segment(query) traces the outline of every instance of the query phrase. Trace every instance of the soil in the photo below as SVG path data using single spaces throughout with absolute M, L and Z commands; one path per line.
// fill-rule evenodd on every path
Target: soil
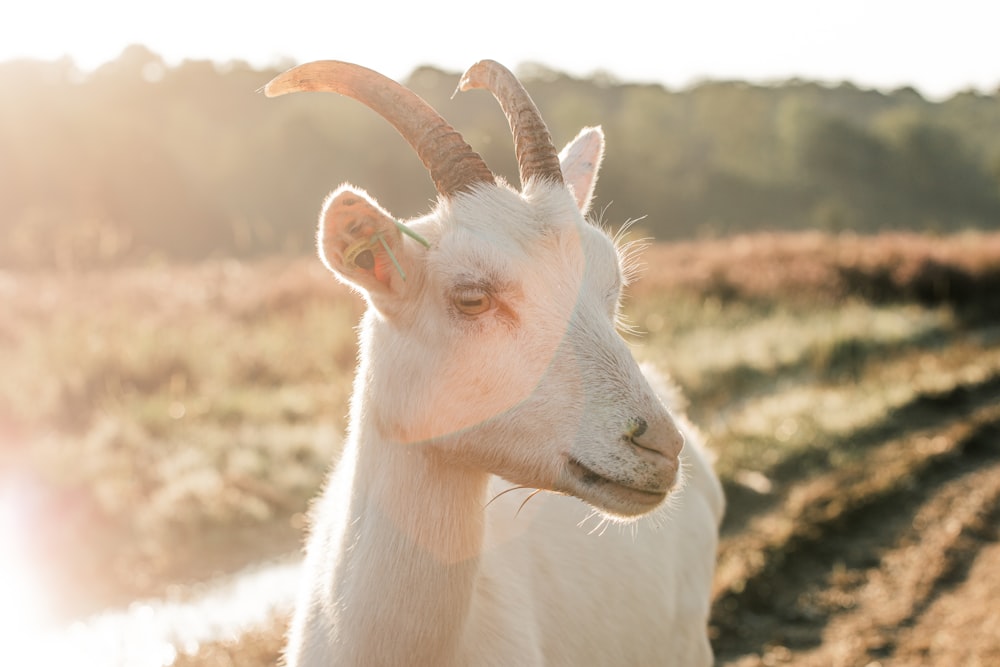
M 727 488 L 728 508 L 720 548 L 710 629 L 718 667 L 802 666 L 807 667 L 982 667 L 1000 665 L 1000 376 L 983 373 L 982 379 L 935 394 L 919 395 L 868 430 L 851 433 L 849 446 L 838 446 L 825 465 L 816 466 L 815 451 L 781 464 L 763 484 L 732 482 Z M 177 666 L 255 667 L 277 663 L 285 626 L 284 621 L 235 641 L 207 645 L 197 655 L 181 657 Z
M 871 432 L 859 434 L 861 453 L 856 459 L 805 479 L 790 463 L 767 495 L 737 485 L 727 489 L 730 507 L 723 533 L 711 626 L 718 666 L 735 667 L 790 665 L 810 667 L 1000 666 L 1000 377 L 958 388 L 943 394 L 919 397 Z M 239 642 L 208 645 L 196 656 L 183 657 L 177 665 L 273 665 L 282 644 L 283 622 L 273 627 L 242 638 Z
M 1000 380 L 992 378 L 976 385 L 960 387 L 941 395 L 922 396 L 898 411 L 875 432 L 858 436 L 872 441 L 855 461 L 805 480 L 790 465 L 769 495 L 763 496 L 741 487 L 727 488 L 730 509 L 724 530 L 711 626 L 718 664 L 744 667 L 785 664 L 822 667 L 932 665 L 936 667 L 1000 665 L 1000 400 Z

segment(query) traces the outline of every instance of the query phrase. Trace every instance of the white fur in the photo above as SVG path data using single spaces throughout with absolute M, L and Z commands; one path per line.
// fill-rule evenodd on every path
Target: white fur
M 363 192 L 346 186 L 330 197 L 321 220 L 320 245 L 326 264 L 370 301 L 360 332 L 361 351 L 344 454 L 315 509 L 301 594 L 291 628 L 286 659 L 291 667 L 342 665 L 524 666 L 539 665 L 710 665 L 713 658 L 705 630 L 723 495 L 696 432 L 677 416 L 669 390 L 640 370 L 614 326 L 623 281 L 621 260 L 609 237 L 582 216 L 590 202 L 604 144 L 600 129 L 586 129 L 560 155 L 566 186 L 530 181 L 520 193 L 503 184 L 483 186 L 440 202 L 433 214 L 409 224 L 432 243 L 430 250 L 393 230 L 387 214 Z M 344 263 L 340 251 L 373 230 L 381 230 L 406 274 L 367 271 Z M 471 317 L 456 311 L 456 302 L 469 293 L 490 298 L 491 310 Z M 342 202 L 356 196 L 362 203 L 344 209 Z M 546 491 L 520 505 L 534 488 Z M 516 485 L 527 489 L 496 495 Z

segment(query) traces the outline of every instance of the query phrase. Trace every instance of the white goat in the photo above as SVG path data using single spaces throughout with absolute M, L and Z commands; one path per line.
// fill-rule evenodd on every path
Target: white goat
M 294 68 L 272 80 L 264 90 L 270 96 L 305 90 L 333 91 L 356 98 L 381 114 L 410 142 L 430 172 L 440 195 L 433 213 L 402 226 L 362 190 L 345 184 L 328 197 L 321 215 L 318 239 L 322 260 L 340 278 L 367 298 L 346 448 L 317 506 L 306 556 L 303 588 L 292 623 L 286 658 L 291 667 L 342 665 L 514 666 L 551 665 L 709 665 L 713 659 L 706 629 L 723 493 L 694 431 L 668 411 L 670 392 L 655 391 L 614 329 L 623 285 L 623 261 L 611 238 L 586 218 L 605 142 L 600 128 L 587 128 L 558 155 L 537 109 L 513 74 L 490 60 L 471 67 L 459 87 L 490 89 L 506 112 L 515 139 L 522 191 L 501 183 L 451 126 L 413 92 L 369 69 L 325 60 Z M 671 496 L 666 514 L 622 530 L 595 531 L 586 521 L 625 520 L 652 514 Z M 551 491 L 523 506 L 531 489 Z

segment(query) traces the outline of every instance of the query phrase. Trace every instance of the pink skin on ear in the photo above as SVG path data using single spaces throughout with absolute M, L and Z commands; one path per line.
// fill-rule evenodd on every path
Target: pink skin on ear
M 400 247 L 401 235 L 393 218 L 365 195 L 349 189 L 343 189 L 334 193 L 325 205 L 320 228 L 320 246 L 323 258 L 328 267 L 350 281 L 365 289 L 390 286 L 393 272 L 398 272 L 401 277 L 405 276 L 396 258 Z
M 343 255 L 343 261 L 346 266 L 352 266 L 363 271 L 371 272 L 377 281 L 387 286 L 391 278 L 390 271 L 397 270 L 405 281 L 405 274 L 394 260 L 394 256 L 380 232 L 371 233 L 366 239 L 363 232 L 360 239 L 344 250 Z

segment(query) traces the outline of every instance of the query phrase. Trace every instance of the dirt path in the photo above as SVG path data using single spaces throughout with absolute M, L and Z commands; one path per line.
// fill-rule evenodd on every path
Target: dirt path
M 897 435 L 871 447 L 859 461 L 808 480 L 789 479 L 778 500 L 763 512 L 730 518 L 751 526 L 724 541 L 712 621 L 718 664 L 745 666 L 784 664 L 829 667 L 863 665 L 1000 665 L 1000 383 L 994 377 L 978 385 L 961 387 L 941 395 L 920 397 L 897 412 L 883 430 Z
M 734 483 L 727 488 L 729 507 L 716 577 L 711 629 L 719 667 L 755 667 L 787 664 L 808 667 L 981 667 L 1000 665 L 1000 372 L 989 373 L 984 366 L 981 378 L 940 393 L 918 395 L 877 423 L 830 443 L 830 459 L 817 466 L 822 450 L 802 451 L 769 470 L 770 493 L 758 493 Z M 275 664 L 282 641 L 282 622 L 239 640 L 208 645 L 197 655 L 179 659 L 177 666 L 251 667 Z
M 985 667 L 1000 663 L 1000 379 L 993 377 L 940 394 L 919 396 L 869 432 L 853 434 L 863 455 L 811 478 L 803 478 L 794 461 L 784 464 L 773 493 L 755 499 L 739 489 L 730 489 L 730 508 L 716 581 L 712 625 L 713 639 L 719 667 L 756 667 L 787 664 L 808 667 Z M 283 623 L 241 638 L 240 642 L 205 645 L 197 656 L 181 657 L 178 667 L 273 665 L 282 644 Z

